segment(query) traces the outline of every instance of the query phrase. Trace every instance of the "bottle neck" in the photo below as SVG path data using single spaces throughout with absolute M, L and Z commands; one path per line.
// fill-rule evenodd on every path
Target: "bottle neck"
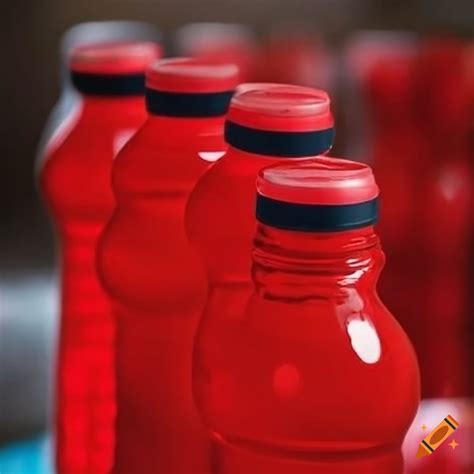
M 262 167 L 277 163 L 280 161 L 283 163 L 289 160 L 294 161 L 305 161 L 316 158 L 318 156 L 324 156 L 327 152 L 323 153 L 320 155 L 303 156 L 293 157 L 280 157 L 272 155 L 268 155 L 259 153 L 255 153 L 249 152 L 228 144 L 228 152 L 227 154 L 242 160 L 251 161 L 257 161 L 262 163 Z
M 134 114 L 136 113 L 145 116 L 145 108 L 144 97 L 135 95 L 125 96 L 99 96 L 82 94 L 80 95 L 82 102 L 82 112 L 84 116 L 92 116 L 100 119 L 105 112 L 108 120 L 115 117 L 117 121 L 120 121 L 127 117 L 128 114 Z
M 179 133 L 181 135 L 189 135 L 193 136 L 203 133 L 209 135 L 220 134 L 222 136 L 224 120 L 224 116 L 206 117 L 180 117 L 150 114 L 148 115 L 147 124 L 150 126 L 162 129 L 168 127 Z
M 272 298 L 291 299 L 324 298 L 347 292 L 347 288 L 364 287 L 373 292 L 381 270 L 384 264 L 384 256 L 373 226 L 343 232 L 301 232 L 278 229 L 259 223 L 254 243 L 252 275 L 258 293 Z

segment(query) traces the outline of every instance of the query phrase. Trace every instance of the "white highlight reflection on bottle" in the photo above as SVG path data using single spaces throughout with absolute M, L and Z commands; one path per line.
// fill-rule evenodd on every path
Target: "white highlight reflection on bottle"
M 352 347 L 354 351 L 362 361 L 368 364 L 374 364 L 380 359 L 381 353 L 381 345 L 380 340 L 376 331 L 372 324 L 368 320 L 354 319 L 347 324 L 347 329 L 351 342 Z
M 210 162 L 214 162 L 221 158 L 225 153 L 225 151 L 202 151 L 198 153 L 199 157 L 205 161 Z

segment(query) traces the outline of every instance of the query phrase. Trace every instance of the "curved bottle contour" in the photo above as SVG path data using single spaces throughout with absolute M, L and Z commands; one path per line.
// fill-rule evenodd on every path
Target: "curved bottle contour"
M 135 98 L 118 100 L 114 98 L 101 99 L 84 98 L 77 120 L 68 134 L 48 147 L 40 169 L 39 179 L 41 190 L 60 236 L 61 273 L 61 310 L 56 408 L 56 452 L 58 472 L 75 472 L 79 470 L 100 474 L 108 471 L 112 464 L 114 441 L 113 427 L 115 414 L 113 353 L 114 327 L 108 298 L 101 288 L 95 269 L 95 250 L 97 240 L 113 209 L 113 196 L 110 187 L 110 168 L 116 148 L 136 130 L 144 119 L 142 100 Z
M 146 118 L 143 109 L 142 98 L 103 99 L 90 97 L 83 99 L 72 127 L 66 131 L 64 135 L 58 136 L 49 144 L 39 171 L 40 188 L 50 210 L 55 217 L 57 226 L 65 231 L 65 226 L 84 223 L 103 225 L 110 216 L 114 201 L 110 184 L 110 172 L 112 160 L 116 151 L 137 129 Z M 86 185 L 88 192 L 83 192 Z
M 258 464 L 260 472 L 295 473 L 346 473 L 355 468 L 371 473 L 379 472 L 402 473 L 402 466 L 399 453 L 403 438 L 415 414 L 419 399 L 419 376 L 415 353 L 406 335 L 376 295 L 376 284 L 384 259 L 373 225 L 376 218 L 376 208 L 369 209 L 373 224 L 353 221 L 359 214 L 358 206 L 376 198 L 378 192 L 369 168 L 364 165 L 352 164 L 366 176 L 348 177 L 335 164 L 323 178 L 331 159 L 316 160 L 312 164 L 275 166 L 262 171 L 258 180 L 257 226 L 253 255 L 253 281 L 255 289 L 242 311 L 225 320 L 218 312 L 206 312 L 201 322 L 196 341 L 193 381 L 194 396 L 202 417 L 218 446 L 219 456 L 217 472 L 252 472 Z M 294 230 L 285 229 L 284 213 L 290 205 L 299 211 Z M 361 192 L 358 203 L 339 183 L 351 179 Z M 321 228 L 321 219 L 308 220 L 302 216 L 326 216 L 328 211 L 339 217 Z M 262 214 L 265 198 L 273 200 L 282 212 Z M 345 230 L 341 223 L 352 223 L 351 230 Z
M 98 267 L 102 282 L 114 302 L 114 314 L 117 320 L 118 405 L 117 442 L 114 473 L 144 472 L 148 470 L 187 474 L 191 464 L 197 474 L 207 474 L 209 457 L 207 441 L 191 400 L 191 349 L 200 310 L 204 305 L 207 287 L 204 269 L 198 257 L 187 241 L 184 226 L 184 210 L 187 197 L 193 185 L 210 164 L 199 157 L 199 149 L 223 149 L 224 143 L 219 135 L 193 137 L 183 121 L 151 117 L 118 156 L 113 168 L 113 186 L 117 204 L 113 215 L 102 235 L 98 247 Z
M 421 42 L 398 62 L 381 60 L 370 79 L 370 105 L 375 116 L 373 134 L 374 170 L 383 193 L 382 216 L 379 229 L 390 262 L 380 281 L 380 291 L 385 300 L 394 311 L 416 348 L 423 377 L 423 397 L 464 396 L 469 392 L 467 377 L 462 375 L 467 357 L 460 342 L 467 329 L 467 249 L 468 205 L 470 190 L 467 168 L 468 142 L 466 133 L 468 93 L 464 63 L 465 46 L 457 41 L 434 39 Z M 432 361 L 438 344 L 439 334 L 443 334 L 443 341 L 449 355 L 433 367 Z M 393 94 L 395 85 L 399 93 Z M 398 105 L 392 100 L 397 97 Z
M 163 307 L 179 313 L 190 308 L 201 307 L 207 285 L 200 260 L 188 243 L 184 228 L 184 209 L 189 194 L 200 177 L 217 157 L 221 157 L 226 148 L 222 135 L 224 119 L 218 108 L 228 105 L 219 94 L 223 92 L 230 93 L 236 85 L 237 69 L 232 65 L 210 63 L 204 60 L 188 58 L 172 58 L 156 62 L 147 73 L 147 104 L 150 115 L 145 124 L 116 159 L 112 175 L 113 186 L 117 204 L 116 210 L 103 235 L 98 254 L 100 268 L 104 285 L 118 302 L 143 310 L 160 312 Z M 220 107 L 214 108 L 217 95 Z
M 189 244 L 185 233 L 184 216 L 186 201 L 197 180 L 211 164 L 210 158 L 222 156 L 226 146 L 222 137 L 225 111 L 237 78 L 237 71 L 233 66 L 208 64 L 196 59 L 176 58 L 157 62 L 148 70 L 146 100 L 149 117 L 144 125 L 125 147 L 114 162 L 112 181 L 117 205 L 112 217 L 102 235 L 98 248 L 98 266 L 103 284 L 113 299 L 117 328 L 118 408 L 117 443 L 114 474 L 137 472 L 166 472 L 178 474 L 208 474 L 210 460 L 209 443 L 192 401 L 191 388 L 192 346 L 200 312 L 205 302 L 207 284 L 203 267 L 198 256 Z
M 295 231 L 276 230 L 261 224 L 258 228 L 254 256 L 254 283 L 258 291 L 249 299 L 244 313 L 231 321 L 217 322 L 215 314 L 203 319 L 197 340 L 197 356 L 195 364 L 195 397 L 207 426 L 216 434 L 231 442 L 261 445 L 285 451 L 335 452 L 364 450 L 400 444 L 416 411 L 419 393 L 416 357 L 406 335 L 376 296 L 375 283 L 383 261 L 380 248 L 372 242 L 370 249 L 364 250 L 361 262 L 350 252 L 337 259 L 335 248 L 352 240 L 360 244 L 361 240 L 374 241 L 372 232 L 346 231 L 344 237 L 312 234 L 302 237 Z M 287 239 L 294 245 L 293 252 L 306 244 L 307 251 L 298 255 L 278 248 Z M 327 249 L 321 249 L 320 258 L 309 256 L 318 252 L 318 241 L 326 238 Z M 332 258 L 323 255 L 332 248 Z M 320 265 L 320 273 L 310 270 Z
M 251 244 L 254 228 L 253 216 L 255 179 L 260 169 L 271 164 L 288 160 L 301 160 L 314 158 L 317 154 L 327 152 L 332 144 L 333 124 L 329 98 L 325 92 L 309 88 L 279 84 L 242 84 L 238 89 L 231 102 L 226 125 L 226 141 L 231 144 L 228 151 L 201 179 L 191 194 L 186 211 L 186 224 L 188 235 L 204 260 L 212 283 L 237 282 L 247 286 L 250 282 L 250 266 Z M 275 156 L 274 143 L 282 144 L 279 150 L 288 149 L 288 156 Z M 316 152 L 308 155 L 308 149 Z M 208 232 L 209 227 L 215 230 Z
M 178 314 L 201 305 L 207 286 L 204 272 L 197 256 L 188 243 L 184 230 L 183 217 L 187 198 L 194 184 L 211 164 L 200 156 L 206 152 L 221 155 L 226 146 L 219 134 L 222 130 L 223 119 L 209 120 L 205 129 L 193 119 L 181 120 L 150 117 L 115 160 L 112 176 L 113 187 L 117 205 L 114 213 L 102 235 L 98 251 L 99 269 L 104 286 L 117 302 L 142 310 L 161 313 L 164 307 Z
M 115 379 L 113 349 L 115 341 L 115 327 L 108 298 L 101 286 L 96 272 L 95 261 L 96 244 L 103 227 L 112 213 L 114 202 L 110 184 L 110 169 L 116 153 L 145 120 L 145 112 L 143 106 L 144 70 L 149 62 L 158 52 L 155 46 L 140 42 L 133 42 L 138 49 L 144 44 L 150 54 L 136 62 L 136 50 L 116 45 L 112 55 L 111 45 L 97 44 L 74 50 L 69 59 L 72 83 L 79 92 L 80 102 L 73 121 L 61 128 L 48 144 L 39 172 L 40 186 L 60 237 L 61 273 L 61 308 L 56 399 L 56 464 L 59 473 L 84 472 L 100 474 L 110 471 L 112 464 L 115 441 L 114 431 L 115 409 Z M 85 51 L 95 56 L 86 60 L 83 55 Z
M 72 86 L 70 74 L 68 68 L 71 52 L 80 45 L 85 45 L 134 41 L 153 42 L 157 45 L 161 35 L 151 24 L 135 21 L 98 21 L 79 23 L 74 25 L 65 31 L 60 40 L 60 63 L 61 95 L 48 117 L 40 139 L 37 151 L 36 168 L 40 168 L 42 159 L 51 141 L 55 140 L 56 134 L 62 134 L 62 129 L 74 113 L 80 99 Z

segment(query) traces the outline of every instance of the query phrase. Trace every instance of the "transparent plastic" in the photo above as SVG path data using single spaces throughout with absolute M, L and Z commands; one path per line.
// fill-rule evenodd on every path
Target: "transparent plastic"
M 60 39 L 61 95 L 47 119 L 41 135 L 37 152 L 38 167 L 43 158 L 43 154 L 49 141 L 53 136 L 57 128 L 62 125 L 65 119 L 69 117 L 76 104 L 80 99 L 79 95 L 72 85 L 68 68 L 68 64 L 71 52 L 80 45 L 89 45 L 101 43 L 111 43 L 129 41 L 152 41 L 156 43 L 160 40 L 160 34 L 151 24 L 135 21 L 99 21 L 79 23 L 66 30 Z
M 39 171 L 40 187 L 59 236 L 61 279 L 61 306 L 56 397 L 56 460 L 58 472 L 66 474 L 104 474 L 110 470 L 113 456 L 115 407 L 113 354 L 114 338 L 114 325 L 108 298 L 100 285 L 95 268 L 95 249 L 98 237 L 112 212 L 114 202 L 110 184 L 110 172 L 113 158 L 116 152 L 144 121 L 143 97 L 105 97 L 83 96 L 66 128 L 59 129 L 49 144 Z
M 103 284 L 113 299 L 118 328 L 117 343 L 117 397 L 119 409 L 117 424 L 117 445 L 114 472 L 118 474 L 152 473 L 181 474 L 203 474 L 208 472 L 210 459 L 209 443 L 192 401 L 191 386 L 192 345 L 200 314 L 206 298 L 207 282 L 201 262 L 187 241 L 184 225 L 184 211 L 188 196 L 200 176 L 210 165 L 210 160 L 219 158 L 225 149 L 223 138 L 223 117 L 199 118 L 180 118 L 150 115 L 145 124 L 118 156 L 113 166 L 113 187 L 117 203 L 115 212 L 104 232 L 98 248 L 98 262 Z
M 272 164 L 309 159 L 313 157 L 286 158 L 246 152 L 231 145 L 226 154 L 201 178 L 190 196 L 186 210 L 186 227 L 189 238 L 206 265 L 209 282 L 209 291 L 204 314 L 218 314 L 224 320 L 231 319 L 242 312 L 252 287 L 250 275 L 252 244 L 255 227 L 254 213 L 255 209 L 255 181 L 259 171 L 264 167 Z M 241 84 L 232 100 L 227 120 L 258 130 L 281 132 L 319 131 L 333 127 L 329 96 L 324 91 L 282 84 L 262 84 Z
M 208 307 L 201 321 L 196 339 L 193 380 L 194 396 L 202 417 L 216 445 L 215 473 L 326 474 L 403 474 L 402 441 L 415 415 L 419 400 L 419 375 L 415 353 L 405 333 L 377 296 L 376 284 L 385 259 L 373 226 L 338 232 L 306 232 L 282 229 L 258 223 L 253 247 L 252 294 L 231 311 L 219 311 L 219 301 Z M 308 201 L 306 192 L 316 181 L 307 180 L 298 188 L 296 176 L 289 186 L 293 188 L 286 196 L 288 202 Z M 262 185 L 262 174 L 258 189 L 269 197 L 279 199 L 272 186 Z

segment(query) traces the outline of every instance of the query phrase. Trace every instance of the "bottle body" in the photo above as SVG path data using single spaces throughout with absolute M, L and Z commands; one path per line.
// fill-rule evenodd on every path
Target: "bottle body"
M 468 150 L 466 83 L 461 61 L 462 49 L 455 43 L 439 44 L 426 42 L 404 68 L 404 76 L 396 75 L 386 84 L 380 83 L 371 99 L 375 122 L 374 147 L 374 170 L 383 193 L 380 230 L 390 263 L 381 280 L 381 294 L 411 338 L 416 349 L 423 377 L 423 398 L 462 397 L 468 395 L 466 338 L 467 314 L 469 207 L 471 187 L 467 162 Z M 432 363 L 440 343 L 445 347 L 448 355 L 437 363 Z M 400 85 L 405 84 L 405 91 L 393 96 L 393 86 L 397 78 Z M 395 66 L 386 63 L 385 80 L 390 79 L 388 74 Z M 387 98 L 396 96 L 398 103 L 386 102 Z
M 334 123 L 330 109 L 330 99 L 325 91 L 282 84 L 242 84 L 231 101 L 225 125 L 225 139 L 229 146 L 227 153 L 202 177 L 191 195 L 186 210 L 186 230 L 190 240 L 206 265 L 210 289 L 204 314 L 219 314 L 221 319 L 232 319 L 241 313 L 252 290 L 251 275 L 251 263 L 252 241 L 255 229 L 254 211 L 255 207 L 255 181 L 260 169 L 278 163 L 307 161 L 328 152 L 332 145 L 334 137 Z M 207 232 L 212 227 L 213 233 Z
M 66 137 L 57 137 L 48 147 L 40 171 L 41 190 L 55 224 L 59 238 L 61 279 L 61 303 L 56 402 L 56 451 L 58 472 L 71 473 L 106 473 L 111 467 L 114 441 L 113 428 L 115 414 L 113 352 L 114 326 L 108 298 L 101 288 L 95 268 L 95 247 L 99 236 L 112 211 L 113 201 L 109 176 L 114 153 L 121 142 L 141 125 L 145 117 L 140 98 L 112 98 L 84 97 L 75 122 Z
M 419 393 L 418 371 L 414 352 L 402 329 L 375 295 L 375 283 L 384 259 L 373 231 L 308 236 L 259 224 L 255 244 L 253 272 L 255 289 L 242 313 L 231 321 L 220 321 L 217 314 L 206 314 L 201 322 L 196 341 L 194 384 L 195 397 L 202 416 L 218 445 L 218 473 L 246 472 L 301 473 L 402 472 L 401 443 L 417 408 Z
M 428 398 L 464 398 L 472 396 L 473 384 L 469 380 L 469 331 L 469 248 L 470 206 L 472 202 L 472 186 L 469 167 L 470 119 L 470 76 L 465 66 L 466 46 L 461 41 L 426 40 L 422 44 L 417 72 L 419 100 L 418 107 L 421 140 L 425 143 L 430 161 L 429 166 L 419 177 L 418 214 L 423 211 L 419 220 L 417 236 L 420 252 L 426 263 L 422 289 L 427 305 L 423 326 L 424 354 L 420 358 L 420 363 L 425 379 L 423 383 L 423 395 Z M 440 343 L 445 344 L 447 357 L 433 365 L 432 360 Z
M 127 474 L 131 472 L 207 473 L 209 460 L 208 441 L 193 404 L 191 393 L 191 373 L 192 345 L 200 314 L 205 301 L 207 287 L 205 274 L 199 259 L 187 241 L 184 226 L 184 211 L 187 198 L 197 180 L 209 165 L 198 153 L 222 152 L 224 145 L 219 135 L 222 120 L 181 119 L 151 116 L 142 128 L 118 156 L 113 168 L 113 185 L 117 203 L 113 217 L 104 231 L 98 250 L 98 262 L 103 284 L 113 299 L 118 328 L 117 341 L 117 401 L 119 408 L 117 424 L 117 445 L 114 472 Z
M 229 148 L 228 152 L 202 177 L 192 194 L 186 208 L 186 225 L 189 238 L 206 264 L 210 285 L 205 314 L 215 318 L 219 314 L 221 319 L 231 319 L 242 313 L 248 298 L 253 289 L 251 278 L 251 265 L 252 243 L 255 227 L 255 221 L 253 217 L 255 205 L 255 179 L 260 169 L 283 159 L 260 156 Z M 209 227 L 215 229 L 211 235 L 208 231 Z

